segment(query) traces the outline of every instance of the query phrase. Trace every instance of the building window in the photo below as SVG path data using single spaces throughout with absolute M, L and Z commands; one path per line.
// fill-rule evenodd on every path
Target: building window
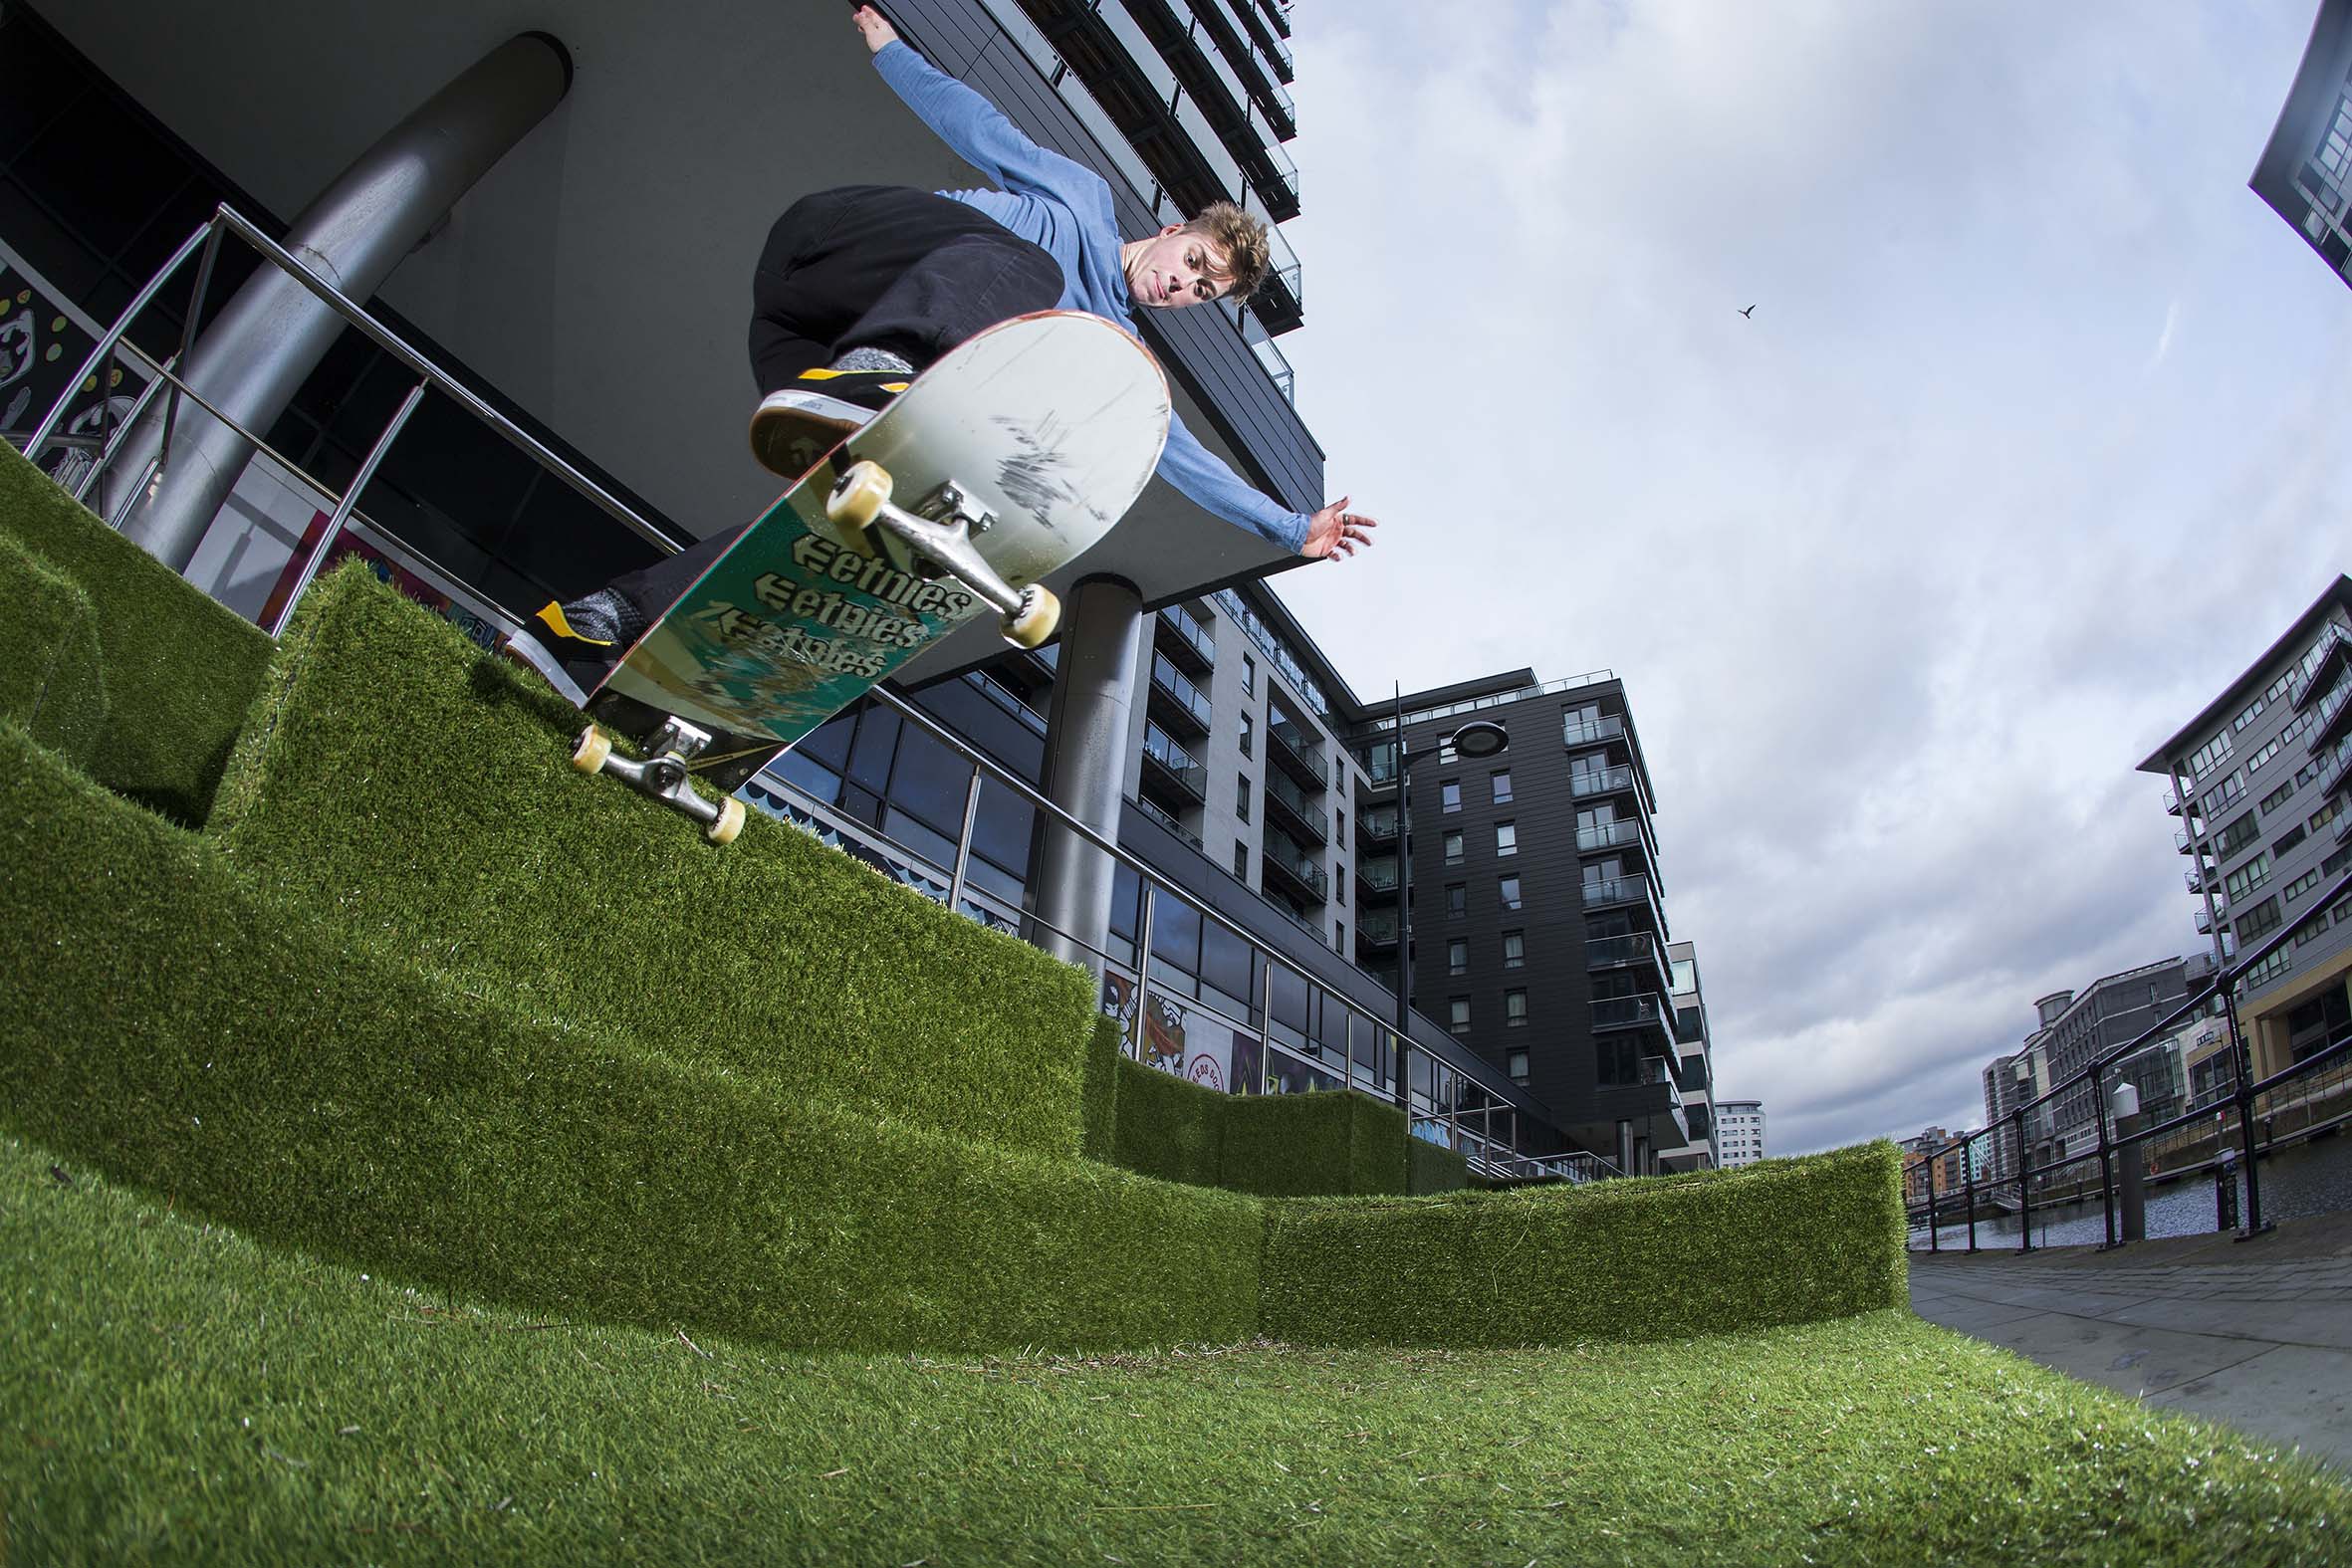
M 1523 990 L 1508 990 L 1504 995 L 1506 1027 L 1524 1027 L 1528 1020 L 1527 991 Z
M 1455 998 L 1449 1002 L 1449 1028 L 1455 1035 L 1467 1035 L 1471 1029 L 1471 1005 L 1468 999 Z
M 2280 907 L 2276 896 L 2264 901 L 2237 921 L 2235 927 L 2236 935 L 2241 943 L 2249 942 L 2275 928 L 2281 923 Z
M 2249 811 L 2237 817 L 2224 827 L 2216 842 L 2216 851 L 2223 858 L 2227 858 L 2252 842 L 2258 837 L 2259 829 L 2255 813 Z
M 1448 918 L 1464 918 L 1467 913 L 1467 892 L 1466 883 L 1447 884 L 1445 891 Z
M 1463 939 L 1450 939 L 1448 943 L 1448 961 L 1449 975 L 1458 977 L 1466 974 L 1468 961 L 1468 942 Z
M 1503 934 L 1503 968 L 1514 969 L 1524 967 L 1525 961 L 1524 931 L 1511 931 Z
M 1459 830 L 1448 830 L 1443 835 L 1444 860 L 1447 865 L 1461 865 L 1465 857 L 1465 845 L 1464 834 Z
M 1523 1083 L 1527 1081 L 1529 1076 L 1529 1052 L 1524 1048 L 1516 1048 L 1507 1053 L 1507 1071 L 1512 1078 Z
M 1243 689 L 1246 696 L 1254 696 L 1256 689 L 1256 667 L 1251 655 L 1244 654 L 1242 660 L 1242 679 Z
M 1251 821 L 1251 781 L 1248 775 L 1239 775 L 1237 779 L 1236 805 L 1236 814 L 1239 820 L 1246 822 Z
M 1505 821 L 1496 824 L 1496 855 L 1501 856 L 1510 856 L 1517 854 L 1516 826 L 1515 822 Z
M 1460 811 L 1462 807 L 1461 787 L 1458 779 L 1440 782 L 1441 811 L 1450 813 Z
M 1501 877 L 1500 886 L 1502 905 L 1506 912 L 1515 912 L 1522 909 L 1521 879 L 1516 875 Z
M 1240 754 L 1245 758 L 1254 758 L 1254 732 L 1255 726 L 1254 715 L 1245 709 L 1240 715 L 1239 744 Z
M 1511 802 L 1514 798 L 1513 793 L 1512 776 L 1509 770 L 1501 770 L 1492 774 L 1493 802 L 1498 804 Z
M 2301 782 L 2300 778 L 2283 784 L 2262 798 L 2257 807 L 2259 813 L 2266 816 L 2287 800 Z
M 1247 885 L 1248 880 L 1249 862 L 1249 844 L 1243 840 L 1237 840 L 1234 847 L 1233 866 L 1233 875 Z
M 1346 930 L 1343 922 L 1334 921 L 1333 950 L 1344 954 L 1346 951 Z
M 1344 809 L 1337 809 L 1335 813 L 1335 847 L 1341 852 L 1346 852 L 1348 848 L 1347 816 Z

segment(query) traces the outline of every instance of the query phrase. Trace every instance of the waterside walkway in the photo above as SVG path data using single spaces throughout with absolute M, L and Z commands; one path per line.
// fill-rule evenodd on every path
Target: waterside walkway
M 1911 1305 L 1921 1318 L 2011 1350 L 2052 1369 L 2140 1398 L 2149 1405 L 2218 1420 L 2352 1472 L 2352 1213 L 2282 1223 L 2271 1233 L 2240 1243 L 2231 1233 L 2165 1238 L 2102 1251 L 2092 1246 L 2052 1246 L 2021 1254 L 2012 1249 L 1910 1253 Z

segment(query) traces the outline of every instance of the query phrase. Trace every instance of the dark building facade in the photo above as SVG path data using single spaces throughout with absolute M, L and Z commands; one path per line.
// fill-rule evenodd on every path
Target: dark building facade
M 1368 969 L 1394 984 L 1396 933 L 1378 911 L 1397 906 L 1390 863 L 1411 854 L 1412 1004 L 1558 1112 L 1573 1138 L 1629 1172 L 1659 1169 L 1659 1156 L 1687 1151 L 1695 1140 L 1683 1096 L 1684 1077 L 1650 774 L 1622 682 L 1607 671 L 1544 684 L 1523 669 L 1401 698 L 1410 792 L 1399 793 L 1394 720 L 1374 705 L 1355 741 L 1366 765 L 1358 816 L 1370 832 L 1387 833 L 1392 817 L 1408 830 L 1393 850 L 1381 838 L 1366 846 L 1367 902 L 1357 950 Z M 1492 759 L 1453 756 L 1445 740 L 1473 718 L 1504 727 L 1509 746 Z

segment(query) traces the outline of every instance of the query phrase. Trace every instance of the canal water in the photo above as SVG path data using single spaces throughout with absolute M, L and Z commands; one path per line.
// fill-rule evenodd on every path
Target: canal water
M 2328 1136 L 2262 1154 L 2259 1170 L 2263 1220 L 2275 1222 L 2352 1209 L 2352 1137 Z M 2146 1233 L 2149 1238 L 2210 1233 L 2217 1230 L 2216 1182 L 2210 1171 L 2146 1190 Z M 2107 1239 L 2102 1207 L 2095 1195 L 2088 1202 L 2059 1205 L 2034 1204 L 2031 1217 L 2034 1245 L 2098 1244 Z M 1978 1247 L 2016 1247 L 2020 1229 L 2019 1217 L 1981 1215 L 1976 1227 Z M 1940 1226 L 1937 1239 L 1940 1247 L 1967 1247 L 1969 1227 L 1963 1223 Z M 1929 1245 L 1925 1227 L 1913 1227 L 1909 1245 L 1922 1250 Z M 2241 1223 L 2244 1182 L 2237 1179 Z

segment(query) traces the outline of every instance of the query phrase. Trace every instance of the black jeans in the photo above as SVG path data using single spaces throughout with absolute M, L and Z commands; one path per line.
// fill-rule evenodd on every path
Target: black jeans
M 976 333 L 1015 316 L 1054 308 L 1064 286 L 1059 267 L 1047 252 L 966 204 L 930 192 L 888 186 L 850 186 L 815 193 L 796 202 L 774 223 L 754 274 L 749 345 L 753 373 L 763 396 L 853 347 L 878 347 L 897 353 L 920 370 Z M 660 617 L 749 524 L 729 528 L 674 556 L 609 583 L 647 623 Z
M 754 273 L 749 348 L 755 380 L 764 395 L 852 348 L 873 347 L 895 352 L 920 370 L 974 334 L 1012 317 L 1055 307 L 1065 285 L 1059 267 L 1046 251 L 962 202 L 930 192 L 887 186 L 850 186 L 815 193 L 793 204 L 774 224 Z

